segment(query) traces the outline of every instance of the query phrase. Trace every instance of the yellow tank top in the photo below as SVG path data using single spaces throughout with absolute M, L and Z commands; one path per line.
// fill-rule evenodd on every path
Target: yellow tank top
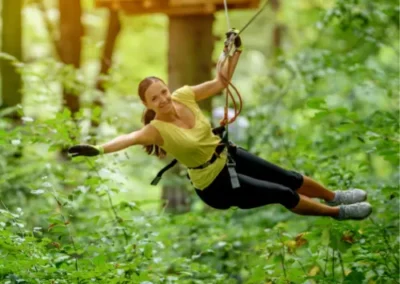
M 210 122 L 204 115 L 195 100 L 195 95 L 192 89 L 188 86 L 184 86 L 171 94 L 172 99 L 185 105 L 192 111 L 195 116 L 195 124 L 193 128 L 187 129 L 179 127 L 171 123 L 158 120 L 153 120 L 150 122 L 159 132 L 164 141 L 162 148 L 170 155 L 176 159 L 182 164 L 188 167 L 196 167 L 201 165 L 210 160 L 220 140 L 219 136 L 213 134 Z M 215 162 L 203 169 L 188 169 L 188 173 L 192 182 L 194 187 L 201 190 L 209 186 L 221 171 L 226 163 L 227 156 L 226 149 Z

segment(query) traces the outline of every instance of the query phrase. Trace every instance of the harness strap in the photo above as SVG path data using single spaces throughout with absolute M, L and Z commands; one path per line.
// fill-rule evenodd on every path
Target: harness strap
M 166 166 L 159 171 L 154 179 L 152 180 L 151 185 L 157 185 L 161 179 L 163 174 L 168 170 L 177 164 L 178 161 L 175 159 L 174 159 Z
M 228 160 L 227 165 L 228 171 L 230 178 L 231 184 L 233 189 L 239 188 L 240 186 L 240 184 L 236 170 L 236 164 L 235 162 L 229 153 L 228 154 Z
M 224 135 L 222 137 L 222 143 L 224 143 L 228 149 L 227 154 L 227 164 L 228 172 L 230 177 L 230 181 L 232 186 L 232 189 L 235 189 L 240 187 L 240 184 L 236 170 L 236 164 L 231 154 L 230 155 L 229 147 L 235 147 L 232 145 L 234 144 L 229 141 L 228 136 L 229 134 L 227 130 Z
M 199 166 L 193 167 L 187 167 L 190 169 L 203 169 L 215 162 L 216 159 L 219 158 L 221 153 L 222 153 L 226 146 L 224 143 L 221 143 L 216 147 L 215 151 L 212 156 L 210 160 L 209 160 L 203 164 Z

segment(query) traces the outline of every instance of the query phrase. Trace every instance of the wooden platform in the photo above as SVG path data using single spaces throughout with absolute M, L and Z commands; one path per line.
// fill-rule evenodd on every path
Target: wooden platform
M 96 7 L 104 7 L 116 10 L 121 10 L 129 14 L 142 14 L 161 13 L 169 15 L 211 14 L 224 9 L 224 0 L 95 0 Z M 237 9 L 254 9 L 259 7 L 260 0 L 227 0 L 229 10 Z

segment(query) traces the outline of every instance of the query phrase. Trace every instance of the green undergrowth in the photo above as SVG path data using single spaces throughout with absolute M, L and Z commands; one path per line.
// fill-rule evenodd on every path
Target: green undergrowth
M 234 79 L 246 92 L 242 117 L 247 119 L 250 125 L 240 145 L 261 157 L 286 168 L 295 170 L 312 177 L 331 190 L 358 188 L 366 189 L 373 210 L 371 217 L 361 221 L 338 221 L 329 217 L 313 217 L 296 215 L 277 204 L 250 210 L 233 209 L 220 211 L 206 207 L 194 193 L 183 171 L 178 175 L 167 174 L 168 186 L 185 187 L 190 193 L 190 212 L 174 214 L 165 210 L 160 192 L 162 186 L 152 188 L 149 183 L 164 162 L 148 156 L 138 147 L 132 147 L 118 153 L 99 157 L 68 159 L 61 151 L 77 143 L 103 142 L 118 135 L 138 129 L 143 108 L 137 96 L 132 95 L 133 83 L 153 72 L 165 72 L 166 40 L 160 41 L 160 47 L 150 43 L 145 56 L 134 62 L 132 48 L 140 49 L 138 43 L 152 33 L 165 37 L 166 18 L 151 18 L 125 19 L 126 31 L 137 31 L 134 36 L 122 34 L 125 45 L 116 48 L 116 62 L 108 78 L 103 110 L 90 108 L 90 102 L 99 95 L 93 84 L 95 75 L 93 61 L 85 61 L 81 70 L 76 70 L 53 59 L 39 59 L 22 63 L 2 53 L 0 59 L 14 61 L 24 80 L 23 103 L 15 107 L 22 118 L 17 124 L 6 116 L 14 109 L 0 109 L 0 283 L 202 283 L 206 284 L 315 283 L 399 283 L 399 104 L 398 57 L 399 7 L 396 1 L 339 0 L 335 1 L 284 1 L 279 15 L 268 9 L 264 18 L 260 17 L 242 36 L 246 46 Z M 80 96 L 81 110 L 74 115 L 61 106 L 62 87 Z M 266 46 L 259 34 L 271 35 L 278 23 L 283 32 L 281 49 L 272 51 L 272 44 Z M 100 126 L 95 133 L 89 131 L 89 118 L 99 121 Z M 90 48 L 96 48 L 96 38 L 87 41 L 85 54 L 90 57 Z M 244 14 L 232 12 L 232 22 L 242 23 Z M 218 13 L 215 30 L 223 31 L 223 19 Z M 215 105 L 223 104 L 223 98 L 214 98 Z

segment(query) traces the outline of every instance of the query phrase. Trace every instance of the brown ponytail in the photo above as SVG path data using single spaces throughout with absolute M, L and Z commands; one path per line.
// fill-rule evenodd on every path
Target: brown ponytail
M 149 76 L 151 77 L 147 77 L 140 82 L 138 89 L 138 93 L 142 101 L 145 102 L 145 93 L 150 86 L 154 83 L 157 82 L 162 82 L 165 86 L 165 84 L 163 80 L 159 78 L 154 76 Z M 164 158 L 165 157 L 167 153 L 157 145 L 149 145 L 145 146 L 142 146 L 149 155 L 154 155 L 160 158 Z M 154 119 L 156 115 L 155 111 L 150 109 L 146 109 L 143 114 L 142 118 L 142 122 L 146 125 L 148 124 Z

